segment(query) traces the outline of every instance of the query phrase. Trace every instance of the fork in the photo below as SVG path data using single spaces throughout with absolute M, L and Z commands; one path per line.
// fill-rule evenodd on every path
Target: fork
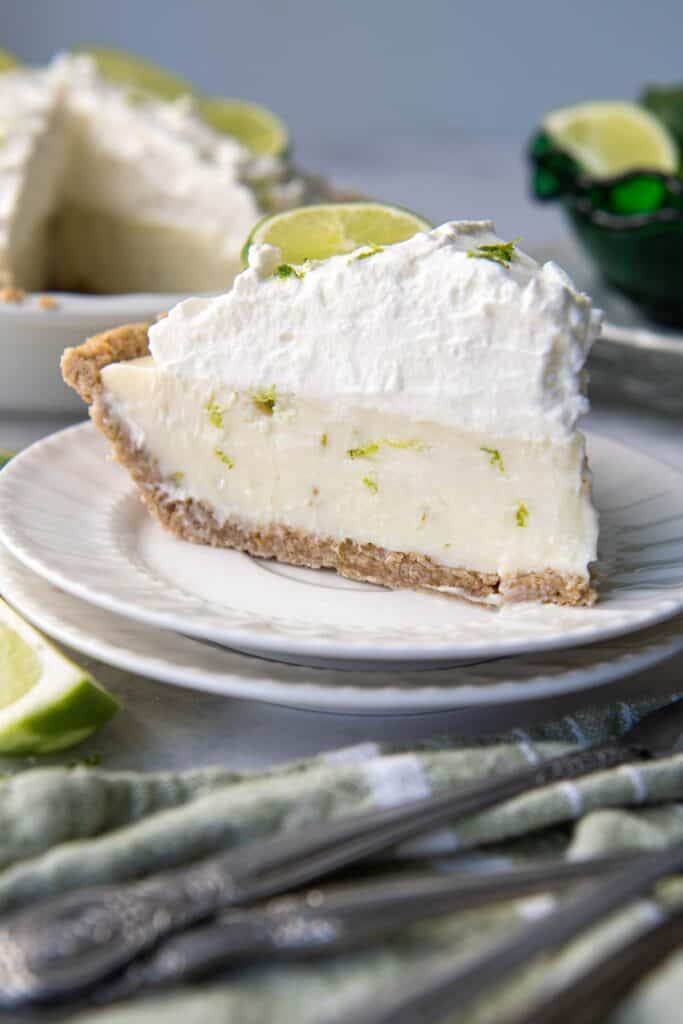
M 463 964 L 438 970 L 422 984 L 412 982 L 385 1000 L 375 999 L 327 1020 L 326 1024 L 425 1024 L 434 1024 L 445 1019 L 459 1020 L 457 1015 L 467 1012 L 489 991 L 541 954 L 553 951 L 635 899 L 651 890 L 658 881 L 683 869 L 683 842 L 669 848 L 642 856 L 637 863 L 628 863 L 587 892 L 561 904 L 539 922 L 521 929 Z M 512 1018 L 511 1024 L 544 1024 L 548 1021 L 561 1022 L 574 1019 L 573 1015 L 543 1016 L 543 1012 L 556 1001 L 554 995 L 529 1011 Z M 625 982 L 621 972 L 615 971 L 612 980 L 616 995 Z M 577 998 L 570 1001 L 576 1009 Z
M 359 815 L 311 827 L 301 833 L 280 835 L 208 858 L 190 866 L 149 876 L 141 881 L 76 891 L 15 915 L 0 928 L 0 1008 L 13 1008 L 81 993 L 155 947 L 166 936 L 214 916 L 222 907 L 241 906 L 295 889 L 425 832 L 496 805 L 531 790 L 624 764 L 675 754 L 683 735 L 683 703 L 675 702 L 650 714 L 616 740 L 547 760 L 531 767 L 468 786 L 461 786 L 394 808 Z
M 226 910 L 205 923 L 168 937 L 149 956 L 137 959 L 110 983 L 99 986 L 93 998 L 99 1004 L 128 997 L 142 989 L 197 980 L 215 972 L 248 963 L 320 958 L 366 947 L 418 921 L 538 893 L 559 890 L 587 882 L 594 883 L 637 856 L 624 854 L 571 861 L 541 862 L 516 868 L 478 874 L 460 871 L 446 877 L 418 876 L 390 880 L 327 886 L 253 907 Z

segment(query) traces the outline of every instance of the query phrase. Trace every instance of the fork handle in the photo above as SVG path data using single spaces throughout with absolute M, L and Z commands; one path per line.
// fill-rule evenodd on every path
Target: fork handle
M 254 850 L 244 874 L 240 874 L 240 890 L 251 899 L 263 899 L 309 883 L 400 843 L 488 809 L 527 792 L 641 760 L 649 756 L 646 751 L 617 742 L 611 742 L 601 746 L 561 755 L 517 772 L 504 774 L 470 786 L 462 787 L 383 811 L 356 816 L 335 823 L 315 826 L 303 834 L 277 837 Z

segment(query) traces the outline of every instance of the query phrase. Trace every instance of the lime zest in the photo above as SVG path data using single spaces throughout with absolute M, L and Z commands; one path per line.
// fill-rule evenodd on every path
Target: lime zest
M 428 514 L 427 510 L 423 510 L 421 514 L 419 522 L 418 529 L 422 529 L 426 523 L 428 518 Z
M 529 511 L 525 503 L 521 502 L 517 505 L 516 516 L 516 523 L 518 527 L 522 528 L 526 527 L 529 516 Z
M 290 264 L 285 263 L 278 266 L 275 271 L 275 276 L 284 279 L 294 277 L 298 279 L 303 279 L 306 274 L 302 271 L 298 270 Z
M 170 478 L 176 486 L 180 486 L 184 480 L 185 476 L 185 473 L 181 471 L 177 471 L 170 474 Z
M 366 259 L 384 251 L 384 246 L 371 243 L 367 249 L 353 256 L 347 261 L 349 264 L 357 261 Z
M 215 447 L 214 452 L 215 456 L 229 469 L 234 469 L 234 463 L 233 459 L 228 456 L 220 447 Z
M 504 461 L 503 460 L 500 452 L 498 449 L 482 446 L 479 450 L 489 455 L 489 461 L 491 466 L 498 466 L 501 473 L 505 473 Z
M 379 487 L 378 482 L 371 476 L 369 475 L 362 478 L 362 483 L 374 494 L 378 493 Z
M 382 446 L 403 450 L 424 451 L 429 447 L 422 442 L 417 440 L 397 441 L 387 438 L 383 438 L 376 442 L 373 442 L 363 447 L 357 447 L 348 449 L 347 454 L 351 459 L 364 458 L 368 458 L 376 454 Z
M 421 452 L 427 450 L 428 446 L 422 442 L 417 440 L 397 441 L 391 439 L 385 438 L 380 441 L 380 445 L 388 446 L 395 449 L 404 450 L 412 450 Z
M 352 459 L 364 458 L 368 458 L 375 454 L 379 451 L 380 445 L 377 443 L 371 443 L 363 447 L 351 448 L 347 450 L 347 456 Z
M 320 443 L 321 447 L 326 448 L 328 445 L 328 435 L 326 432 L 321 435 L 320 439 Z
M 206 404 L 205 409 L 208 414 L 209 419 L 212 425 L 218 429 L 223 429 L 223 415 L 225 411 L 225 408 L 218 405 L 212 396 Z
M 275 385 L 271 385 L 271 387 L 266 389 L 261 389 L 251 395 L 252 399 L 255 406 L 262 412 L 267 415 L 272 416 L 277 402 L 276 389 Z
M 508 269 L 513 259 L 515 248 L 521 240 L 521 235 L 516 238 L 508 242 L 482 244 L 473 249 L 467 250 L 466 255 L 471 258 L 485 259 L 496 263 Z

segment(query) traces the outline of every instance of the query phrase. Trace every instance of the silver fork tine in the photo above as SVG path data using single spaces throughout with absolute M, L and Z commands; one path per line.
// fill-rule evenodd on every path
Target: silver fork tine
M 645 892 L 649 891 L 658 880 L 683 868 L 683 844 L 677 844 L 672 848 L 645 856 L 636 864 L 628 865 L 583 896 L 567 902 L 535 924 L 520 929 L 512 935 L 461 966 L 439 970 L 419 986 L 411 985 L 410 989 L 387 1001 L 359 1007 L 340 1017 L 332 1018 L 328 1024 L 412 1024 L 419 1020 L 421 1024 L 434 1024 L 448 1015 L 467 1010 L 489 990 L 542 952 L 552 951 Z
M 248 868 L 241 882 L 241 891 L 245 899 L 257 900 L 300 886 L 418 835 L 423 835 L 449 822 L 490 808 L 523 793 L 560 781 L 578 778 L 587 774 L 639 760 L 649 755 L 624 743 L 615 742 L 546 760 L 533 767 L 506 774 L 384 811 L 355 816 L 332 825 L 315 826 L 302 835 L 283 836 L 248 851 Z M 236 855 L 227 855 L 239 863 L 239 850 Z
M 683 944 L 683 907 L 674 910 L 665 917 L 620 947 L 614 956 L 608 956 L 591 965 L 562 988 L 552 991 L 534 1003 L 532 1007 L 506 1020 L 504 1024 L 565 1024 L 569 1020 L 574 1024 L 588 1024 L 603 1019 L 636 984 L 651 970 Z
M 544 863 L 478 875 L 470 872 L 438 877 L 431 876 L 331 886 L 252 908 L 226 911 L 208 923 L 171 936 L 148 958 L 136 962 L 110 985 L 98 986 L 95 998 L 99 1004 L 124 997 L 143 988 L 192 980 L 240 963 L 329 956 L 369 945 L 416 921 L 533 894 L 598 880 L 638 856 L 628 855 Z

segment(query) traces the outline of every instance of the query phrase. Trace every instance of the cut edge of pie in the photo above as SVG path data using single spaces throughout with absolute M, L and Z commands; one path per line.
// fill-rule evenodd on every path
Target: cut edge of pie
M 129 324 L 95 335 L 78 347 L 66 349 L 61 364 L 64 379 L 89 406 L 92 421 L 111 443 L 113 458 L 127 470 L 138 487 L 144 503 L 166 529 L 178 537 L 195 543 L 240 550 L 254 556 L 312 568 L 331 568 L 346 577 L 391 588 L 403 588 L 440 593 L 488 603 L 537 601 L 576 606 L 593 604 L 597 597 L 591 578 L 549 570 L 502 574 L 449 567 L 424 554 L 386 549 L 370 543 L 328 537 L 275 522 L 256 529 L 232 517 L 220 523 L 208 504 L 190 497 L 181 497 L 169 490 L 154 456 L 137 439 L 107 399 L 101 373 L 106 365 L 138 359 L 149 354 L 148 323 Z

